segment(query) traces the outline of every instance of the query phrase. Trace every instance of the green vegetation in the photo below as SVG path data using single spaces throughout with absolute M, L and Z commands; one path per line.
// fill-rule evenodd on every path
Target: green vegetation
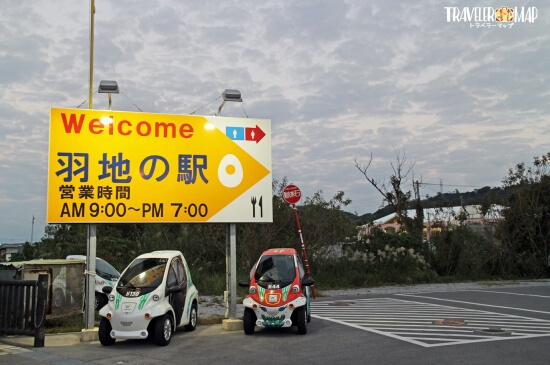
M 81 332 L 85 325 L 83 315 L 79 313 L 78 315 L 74 315 L 63 317 L 47 319 L 46 321 L 45 334 L 61 333 Z M 95 321 L 95 325 L 98 326 L 100 318 L 96 312 Z
M 480 204 L 485 214 L 495 203 L 505 207 L 502 213 L 506 219 L 490 222 L 481 233 L 471 227 L 463 216 L 458 225 L 433 224 L 442 230 L 433 234 L 430 242 L 423 241 L 413 223 L 414 233 L 385 233 L 374 228 L 368 236 L 357 239 L 356 217 L 342 210 L 352 202 L 341 191 L 327 201 L 321 191 L 305 199 L 299 209 L 299 218 L 308 253 L 310 268 L 318 290 L 322 290 L 398 284 L 536 278 L 546 277 L 548 254 L 550 250 L 550 153 L 534 159 L 532 165 L 521 163 L 510 169 L 501 188 L 483 188 L 468 196 L 467 204 Z M 225 253 L 227 224 L 98 224 L 97 229 L 97 256 L 108 260 L 121 271 L 139 254 L 156 250 L 175 249 L 183 252 L 191 268 L 193 280 L 202 295 L 224 295 L 226 270 Z M 281 191 L 288 183 L 286 179 L 273 182 L 273 224 L 237 224 L 237 262 L 238 280 L 247 278 L 251 267 L 265 249 L 277 247 L 292 247 L 301 252 L 300 240 L 297 234 L 292 208 L 281 199 Z M 86 225 L 82 224 L 49 225 L 45 237 L 34 245 L 26 244 L 22 253 L 13 261 L 40 258 L 62 258 L 69 254 L 84 254 L 86 250 Z M 401 191 L 402 185 L 395 183 L 390 191 L 381 190 L 388 202 L 396 196 L 406 197 L 398 204 L 411 208 L 435 205 L 436 199 L 420 201 L 419 195 Z M 441 208 L 456 204 L 454 194 L 437 197 Z M 239 288 L 239 296 L 244 296 L 245 289 Z M 401 174 L 399 168 L 391 181 Z

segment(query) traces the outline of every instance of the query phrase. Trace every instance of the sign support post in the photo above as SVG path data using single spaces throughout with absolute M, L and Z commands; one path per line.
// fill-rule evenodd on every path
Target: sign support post
M 89 330 L 94 328 L 95 324 L 95 280 L 96 246 L 96 224 L 92 223 L 87 225 L 87 251 L 86 255 L 87 259 L 86 264 L 86 279 L 85 286 L 86 290 L 85 301 L 85 329 Z
M 302 253 L 309 278 L 312 278 L 311 271 L 309 265 L 305 243 L 303 237 L 298 215 L 298 212 L 296 204 L 301 198 L 301 191 L 296 185 L 290 184 L 285 187 L 283 191 L 283 198 L 287 203 L 291 204 L 293 209 L 296 222 L 297 230 L 299 235 L 302 251 Z M 311 289 L 313 298 L 316 298 L 314 287 L 312 284 Z
M 226 248 L 226 271 L 227 269 L 226 282 L 226 313 L 225 317 L 229 319 L 236 319 L 236 290 L 237 292 L 236 283 L 236 223 L 231 223 L 227 225 Z
M 226 242 L 226 291 L 224 297 L 226 305 L 226 313 L 225 318 L 229 320 L 224 321 L 222 328 L 232 330 L 241 328 L 240 323 L 236 326 L 231 326 L 231 322 L 235 320 L 236 316 L 236 236 L 236 223 L 229 223 L 227 227 Z M 238 102 L 242 102 L 240 92 L 236 90 L 226 90 L 222 95 L 224 101 L 220 106 L 218 110 L 217 117 L 221 116 L 221 110 L 226 102 L 229 100 Z
M 96 224 L 92 223 L 87 225 L 87 242 L 85 286 L 86 291 L 85 298 L 85 309 L 84 314 L 85 330 L 90 330 L 94 329 L 95 323 L 95 277 L 96 255 Z M 90 0 L 90 53 L 89 88 L 89 109 L 92 109 L 93 69 L 94 34 L 95 0 Z
M 297 228 L 299 236 L 303 255 L 306 268 L 309 278 L 312 278 L 305 245 L 299 220 L 296 204 L 292 204 L 292 205 L 294 212 L 296 223 Z M 311 287 L 313 298 L 316 298 L 315 290 L 313 284 Z

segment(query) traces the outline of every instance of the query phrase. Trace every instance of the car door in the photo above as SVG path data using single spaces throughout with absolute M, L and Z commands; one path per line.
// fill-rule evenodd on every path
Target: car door
M 170 267 L 168 276 L 167 287 L 179 286 L 182 290 L 179 292 L 170 294 L 170 303 L 174 311 L 175 315 L 176 322 L 176 326 L 179 326 L 182 321 L 183 316 L 186 297 L 187 286 L 187 282 L 185 272 L 182 261 L 180 257 L 177 257 L 172 260 Z

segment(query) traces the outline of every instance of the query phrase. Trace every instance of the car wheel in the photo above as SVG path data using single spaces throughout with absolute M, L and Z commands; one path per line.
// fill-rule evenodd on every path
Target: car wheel
M 116 339 L 111 337 L 110 333 L 112 329 L 110 322 L 107 318 L 103 317 L 102 316 L 100 323 L 98 332 L 98 336 L 101 344 L 104 346 L 109 346 L 114 344 L 116 340 Z
M 296 309 L 296 319 L 298 331 L 299 334 L 306 334 L 307 332 L 306 313 L 305 306 L 303 306 Z
M 195 301 L 192 305 L 189 318 L 189 323 L 186 325 L 184 327 L 186 331 L 193 331 L 196 329 L 198 318 L 197 305 Z
M 172 316 L 167 312 L 164 316 L 157 319 L 155 325 L 155 336 L 154 336 L 156 344 L 160 346 L 164 346 L 168 345 L 170 341 L 172 336 L 173 327 Z
M 107 303 L 107 297 L 104 295 L 97 293 L 95 293 L 95 310 L 99 310 L 104 307 Z
M 58 288 L 54 290 L 53 299 L 53 303 L 54 307 L 59 308 L 63 307 L 65 304 L 65 294 L 63 290 Z
M 243 325 L 244 331 L 246 335 L 250 335 L 254 333 L 255 322 L 256 318 L 255 314 L 253 310 L 249 308 L 245 308 L 244 312 Z

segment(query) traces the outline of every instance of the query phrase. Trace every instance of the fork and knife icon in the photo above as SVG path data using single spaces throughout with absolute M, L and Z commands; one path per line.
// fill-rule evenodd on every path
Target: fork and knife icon
M 252 208 L 253 218 L 255 218 L 256 214 L 256 204 L 257 202 L 260 209 L 260 217 L 264 218 L 263 217 L 263 208 L 262 201 L 262 197 L 261 195 L 259 199 L 258 202 L 256 198 L 254 195 L 251 199 Z

